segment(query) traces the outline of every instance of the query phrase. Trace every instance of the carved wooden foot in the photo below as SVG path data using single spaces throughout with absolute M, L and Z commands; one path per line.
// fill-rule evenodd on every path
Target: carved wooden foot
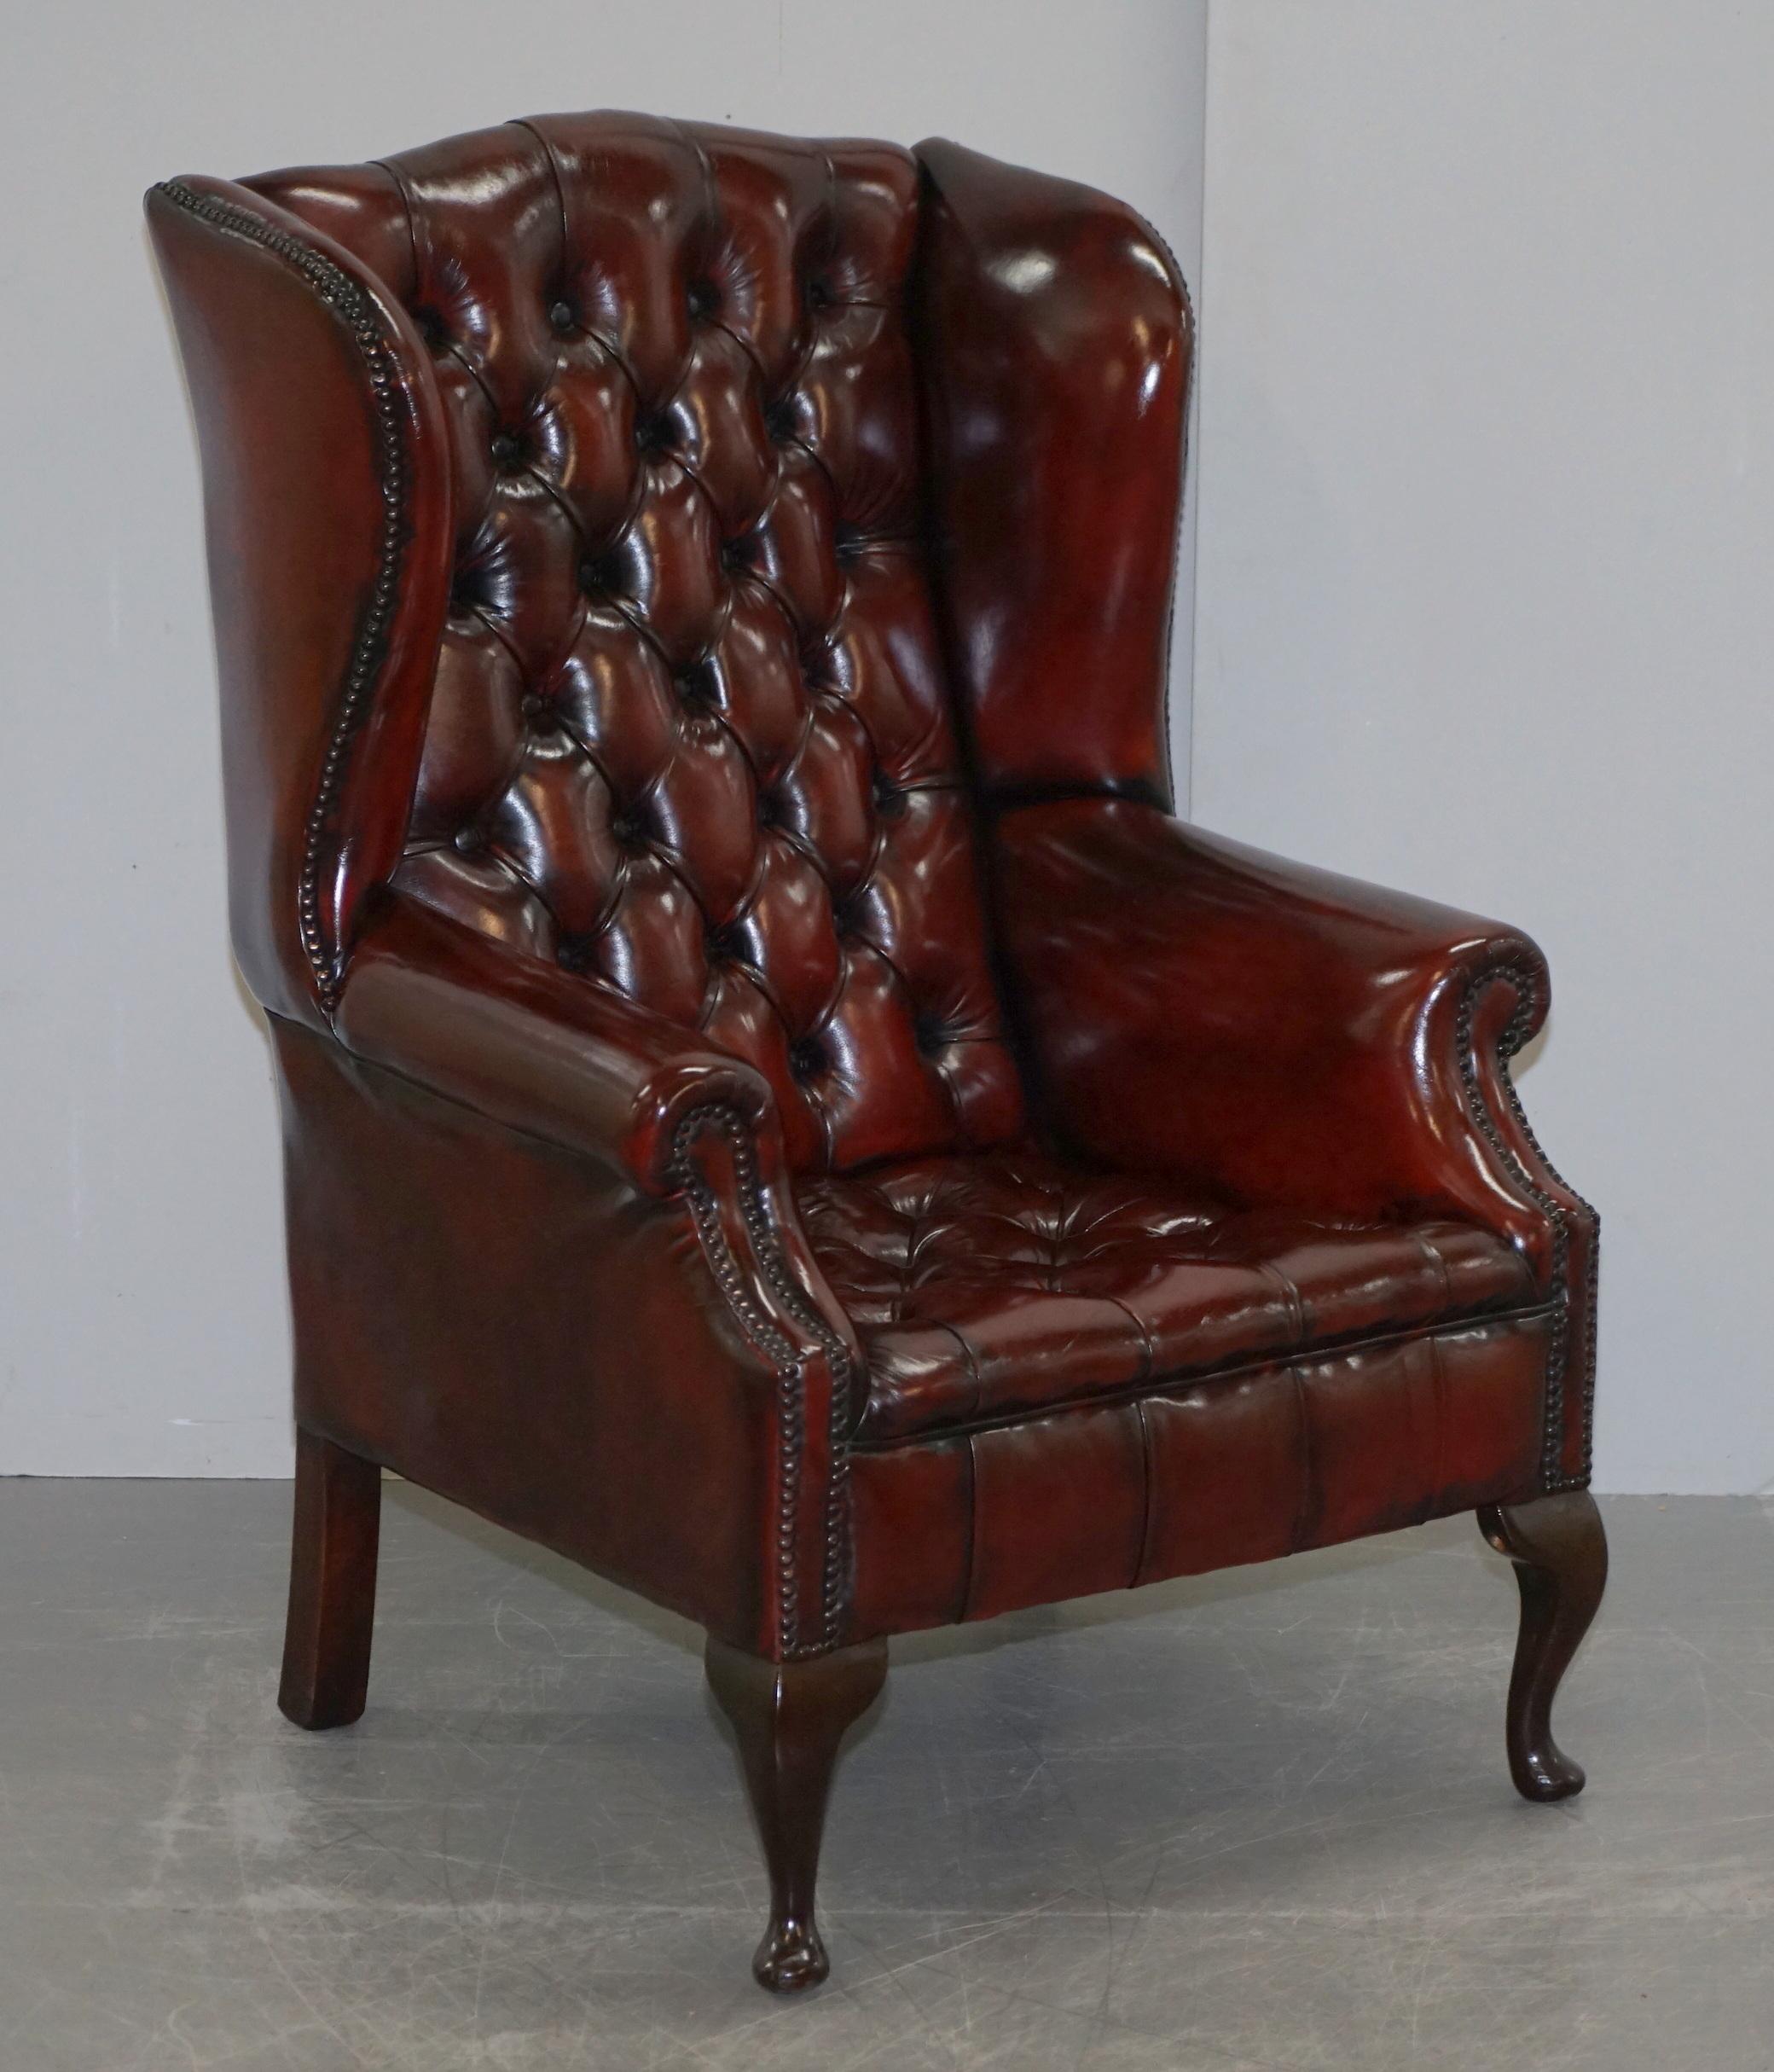
M 380 1469 L 324 1438 L 299 1428 L 290 1589 L 279 1707 L 287 1718 L 304 1728 L 322 1729 L 351 1724 L 362 1715 L 366 1702 L 377 1564 L 380 1492 Z
M 882 1688 L 887 1668 L 886 1642 L 874 1641 L 800 1662 L 774 1665 L 709 1638 L 704 1663 L 712 1692 L 738 1734 L 751 1807 L 760 1831 L 771 1889 L 770 1921 L 753 1960 L 754 1975 L 767 1989 L 785 1994 L 816 1986 L 827 1976 L 830 1965 L 815 1918 L 815 1889 L 825 1813 L 834 1762 L 845 1730 L 867 1709 Z
M 1523 1797 L 1542 1803 L 1563 1799 L 1583 1790 L 1584 1770 L 1561 1750 L 1551 1732 L 1551 1710 L 1560 1681 L 1599 1604 L 1606 1581 L 1608 1560 L 1605 1536 L 1597 1508 L 1587 1491 L 1565 1491 L 1516 1505 L 1485 1507 L 1477 1515 L 1485 1538 L 1515 1562 L 1522 1607 L 1517 1647 L 1507 1704 L 1506 1741 L 1511 1778 Z

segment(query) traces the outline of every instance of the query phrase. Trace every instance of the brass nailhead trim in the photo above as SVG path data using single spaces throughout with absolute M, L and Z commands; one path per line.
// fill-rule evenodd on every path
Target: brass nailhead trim
M 290 264 L 345 324 L 366 365 L 376 427 L 376 450 L 384 515 L 370 601 L 357 633 L 330 732 L 314 799 L 306 820 L 299 886 L 299 931 L 322 1009 L 330 1015 L 335 1008 L 344 979 L 345 944 L 327 945 L 319 913 L 324 850 L 335 830 L 336 811 L 353 744 L 384 658 L 408 533 L 409 472 L 396 359 L 383 335 L 374 304 L 358 285 L 326 256 L 241 208 L 198 194 L 181 182 L 162 183 L 157 190 L 181 209 L 224 232 L 259 246 Z
M 838 1643 L 849 1577 L 846 1490 L 847 1421 L 852 1367 L 845 1342 L 812 1304 L 790 1271 L 763 1199 L 752 1133 L 738 1111 L 725 1104 L 710 1104 L 691 1111 L 674 1135 L 670 1174 L 686 1198 L 704 1253 L 722 1294 L 749 1336 L 775 1365 L 778 1405 L 777 1613 L 779 1641 L 786 1657 L 819 1654 Z M 792 1342 L 753 1300 L 721 1225 L 717 1200 L 690 1157 L 693 1140 L 706 1130 L 725 1137 L 733 1155 L 741 1214 L 764 1278 L 787 1312 L 817 1342 L 827 1357 L 832 1383 L 828 1431 L 829 1465 L 823 1524 L 824 1547 L 819 1639 L 801 1640 L 797 1547 L 804 1426 L 805 1372 Z
M 1551 1225 L 1557 1299 L 1548 1354 L 1541 1465 L 1541 1487 L 1548 1492 L 1587 1488 L 1591 1478 L 1600 1226 L 1599 1216 L 1546 1158 L 1528 1120 L 1509 1069 L 1510 1060 L 1522 1049 L 1539 1005 L 1539 984 L 1524 966 L 1504 964 L 1476 975 L 1464 994 L 1456 1022 L 1459 1069 L 1472 1119 L 1490 1147 Z M 1574 1199 L 1589 1222 L 1591 1237 L 1585 1369 L 1581 1383 L 1581 1455 L 1577 1473 L 1566 1475 L 1562 1464 L 1570 1311 L 1569 1260 L 1571 1211 L 1539 1184 L 1503 1136 L 1480 1088 L 1472 1027 L 1477 1000 L 1487 987 L 1501 979 L 1515 984 L 1519 999 L 1498 1044 L 1500 1076 L 1513 1118 L 1546 1173 Z

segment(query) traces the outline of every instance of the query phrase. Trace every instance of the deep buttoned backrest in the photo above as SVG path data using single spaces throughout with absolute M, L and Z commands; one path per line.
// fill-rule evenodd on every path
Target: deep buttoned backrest
M 814 144 L 603 114 L 505 125 L 366 166 L 285 172 L 247 183 L 352 251 L 415 320 L 446 409 L 454 473 L 455 577 L 397 885 L 413 897 L 686 1023 L 758 1065 L 776 1086 L 792 1161 L 815 1166 L 1000 1140 L 1021 1127 L 1020 1094 L 988 969 L 968 798 L 933 618 L 922 523 L 925 485 L 907 299 L 918 222 L 918 176 L 907 154 L 878 143 Z

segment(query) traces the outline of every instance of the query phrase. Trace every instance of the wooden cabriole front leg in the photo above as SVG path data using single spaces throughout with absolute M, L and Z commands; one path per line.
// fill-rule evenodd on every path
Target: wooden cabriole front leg
M 709 1637 L 704 1663 L 712 1692 L 738 1735 L 751 1804 L 760 1831 L 770 1883 L 771 1917 L 753 1961 L 754 1975 L 768 1990 L 787 1994 L 820 1984 L 830 1965 L 814 1916 L 815 1885 L 826 1808 L 834 1764 L 845 1731 L 868 1709 L 883 1687 L 887 1667 L 887 1643 L 879 1640 L 802 1660 L 773 1663 Z
M 1481 1530 L 1491 1545 L 1514 1561 L 1522 1602 L 1518 1642 L 1507 1703 L 1506 1744 L 1511 1777 L 1519 1792 L 1532 1802 L 1548 1802 L 1574 1796 L 1586 1781 L 1583 1768 L 1562 1752 L 1551 1733 L 1551 1709 L 1560 1682 L 1601 1601 L 1609 1567 L 1606 1539 L 1597 1506 L 1587 1490 L 1566 1490 L 1516 1505 L 1487 1506 L 1477 1512 Z

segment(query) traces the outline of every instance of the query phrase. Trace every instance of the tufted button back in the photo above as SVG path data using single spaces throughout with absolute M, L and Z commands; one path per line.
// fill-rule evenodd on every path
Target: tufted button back
M 452 442 L 456 566 L 398 885 L 452 916 L 674 1017 L 759 1067 L 775 1086 L 792 1162 L 815 1169 L 1005 1141 L 1022 1128 L 1020 1091 L 989 973 L 973 844 L 919 523 L 924 487 L 907 295 L 919 199 L 913 160 L 886 144 L 811 143 L 618 114 L 513 123 L 364 166 L 274 174 L 251 184 L 352 249 L 416 321 Z

